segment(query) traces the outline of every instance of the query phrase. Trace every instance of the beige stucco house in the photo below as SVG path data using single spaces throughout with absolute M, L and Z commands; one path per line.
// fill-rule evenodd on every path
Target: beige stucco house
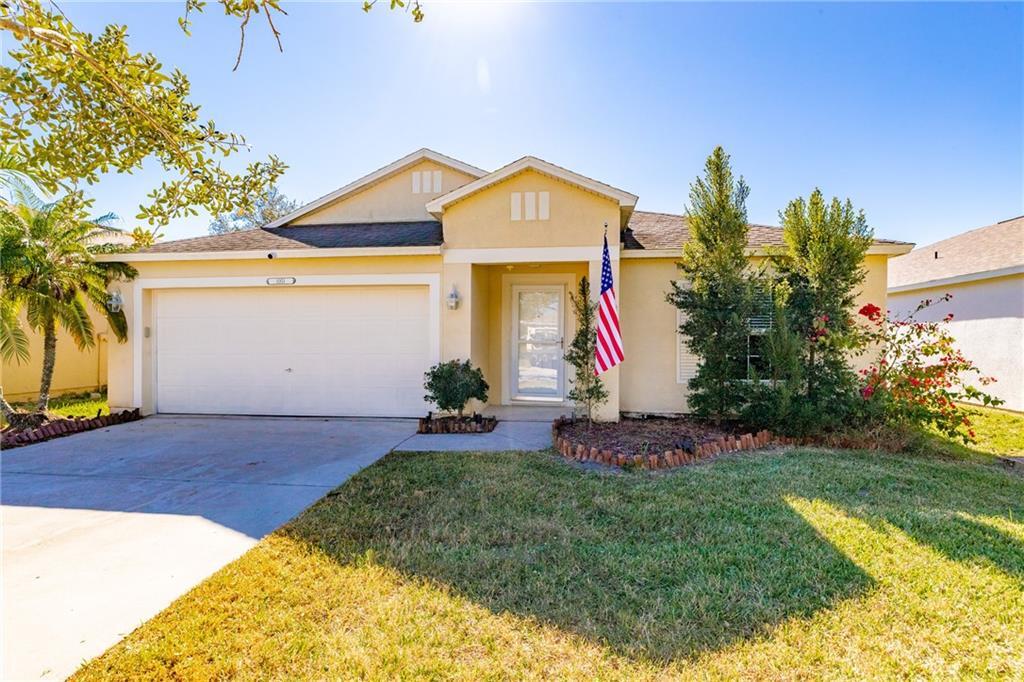
M 923 299 L 938 300 L 947 293 L 953 295 L 951 300 L 924 310 L 917 317 L 922 320 L 939 320 L 952 313 L 950 328 L 960 349 L 985 374 L 998 379 L 984 390 L 1005 401 L 1003 408 L 1024 412 L 1024 215 L 958 235 L 920 248 L 890 262 L 889 305 L 892 315 L 901 316 L 913 311 Z
M 677 334 L 677 310 L 664 301 L 687 230 L 683 216 L 635 211 L 638 196 L 534 157 L 525 157 L 491 173 L 424 148 L 381 168 L 258 230 L 163 243 L 124 257 L 140 270 L 138 280 L 119 285 L 131 333 L 127 344 L 109 344 L 109 396 L 112 407 L 140 407 L 144 412 L 297 415 L 420 416 L 424 411 L 423 371 L 440 360 L 469 358 L 485 372 L 492 406 L 564 406 L 571 376 L 561 356 L 575 326 L 568 295 L 583 275 L 599 282 L 602 238 L 607 227 L 626 361 L 603 376 L 612 396 L 598 417 L 616 420 L 621 413 L 686 413 L 687 382 L 696 367 Z M 885 305 L 888 258 L 909 251 L 910 244 L 878 240 L 866 258 L 867 277 L 859 301 Z M 750 256 L 782 241 L 778 228 L 752 226 Z

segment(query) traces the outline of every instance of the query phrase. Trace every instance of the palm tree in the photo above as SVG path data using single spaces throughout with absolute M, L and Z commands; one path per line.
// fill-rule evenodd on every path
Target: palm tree
M 29 341 L 18 319 L 18 304 L 7 296 L 0 296 L 0 357 L 9 361 L 13 359 L 20 363 L 29 359 Z M 37 179 L 24 157 L 9 147 L 2 147 L 0 151 L 0 190 L 17 191 L 31 195 L 31 188 L 37 185 Z M 16 262 L 23 250 L 24 240 L 14 231 L 4 230 L 0 236 L 0 266 L 6 258 Z M 2 389 L 0 389 L 0 400 L 2 400 Z
M 81 350 L 95 344 L 94 330 L 87 309 L 88 304 L 103 312 L 120 342 L 126 339 L 126 320 L 123 312 L 111 313 L 106 306 L 108 284 L 115 280 L 132 278 L 138 273 L 125 263 L 97 263 L 92 254 L 103 250 L 97 241 L 102 235 L 120 231 L 110 226 L 113 214 L 90 220 L 83 218 L 80 197 L 72 195 L 51 203 L 44 203 L 24 187 L 13 187 L 14 203 L 0 200 L 0 247 L 4 250 L 0 270 L 3 306 L 3 322 L 0 352 L 6 357 L 24 357 L 18 314 L 23 308 L 29 326 L 43 336 L 43 359 L 37 412 L 46 413 L 56 356 L 56 336 L 58 327 L 63 327 Z M 0 395 L 4 415 L 10 421 L 13 411 Z

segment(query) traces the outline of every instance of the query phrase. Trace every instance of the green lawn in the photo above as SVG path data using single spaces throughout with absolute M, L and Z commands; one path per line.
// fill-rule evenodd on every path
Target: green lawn
M 1003 410 L 971 406 L 963 406 L 968 411 L 977 435 L 977 443 L 969 447 L 985 453 L 1018 456 L 1024 456 L 1024 415 Z
M 49 409 L 50 413 L 66 417 L 79 416 L 95 417 L 98 410 L 102 414 L 109 414 L 109 408 L 106 393 L 101 393 L 98 399 L 89 398 L 89 393 L 82 394 L 68 394 L 50 398 Z M 35 402 L 25 402 L 23 403 L 15 403 L 12 407 L 28 411 L 35 410 Z M 0 418 L 0 423 L 6 425 L 5 421 Z
M 103 414 L 109 414 L 109 408 L 105 392 L 97 399 L 90 398 L 88 394 L 81 394 L 61 396 L 51 399 L 49 409 L 51 413 L 69 417 L 74 416 L 84 416 L 95 417 L 99 411 Z
M 1024 672 L 1024 479 L 996 465 L 945 459 L 800 449 L 786 453 L 734 456 L 668 473 L 585 472 L 548 454 L 393 454 L 364 471 L 79 671 L 78 679 L 178 678 L 307 679 L 565 679 L 962 677 L 1021 678 Z

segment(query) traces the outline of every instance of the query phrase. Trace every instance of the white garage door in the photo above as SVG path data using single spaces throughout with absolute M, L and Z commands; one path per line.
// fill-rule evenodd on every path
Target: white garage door
M 316 287 L 182 289 L 155 291 L 156 341 L 156 411 L 166 413 L 357 416 L 418 416 L 425 413 L 422 383 L 430 358 L 428 288 L 424 286 L 370 286 Z

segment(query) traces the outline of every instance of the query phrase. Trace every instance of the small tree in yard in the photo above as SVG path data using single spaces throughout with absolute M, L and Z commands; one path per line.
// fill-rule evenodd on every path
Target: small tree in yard
M 786 250 L 773 260 L 788 294 L 786 304 L 789 321 L 794 332 L 806 341 L 803 356 L 806 399 L 824 410 L 840 410 L 842 405 L 829 405 L 830 400 L 851 390 L 853 375 L 848 364 L 848 355 L 857 336 L 852 314 L 857 291 L 864 279 L 863 258 L 872 241 L 872 232 L 862 211 L 855 210 L 849 199 L 841 203 L 837 197 L 826 203 L 821 191 L 816 188 L 807 201 L 801 198 L 791 201 L 780 214 Z
M 590 285 L 587 277 L 581 277 L 576 293 L 570 296 L 577 322 L 577 330 L 564 359 L 575 368 L 575 375 L 568 396 L 575 404 L 585 408 L 589 427 L 595 408 L 607 401 L 609 394 L 595 369 L 595 356 L 597 339 L 596 318 L 598 304 L 590 299 Z
M 466 403 L 471 399 L 476 399 L 482 402 L 487 402 L 489 387 L 480 368 L 473 368 L 470 361 L 453 360 L 435 365 L 426 372 L 424 387 L 427 391 L 424 399 L 437 405 L 440 410 L 450 412 L 454 411 L 462 418 Z
M 690 204 L 687 214 L 690 238 L 684 245 L 678 268 L 685 282 L 673 282 L 668 300 L 686 315 L 679 329 L 689 348 L 701 360 L 696 375 L 689 382 L 690 395 L 689 402 L 697 414 L 719 421 L 736 413 L 744 403 L 746 391 L 746 370 L 739 370 L 740 360 L 746 357 L 749 318 L 752 310 L 752 284 L 747 272 L 746 246 L 748 229 L 745 201 L 749 191 L 742 178 L 734 180 L 728 155 L 718 146 L 706 161 L 704 178 L 696 178 L 690 189 Z
M 787 329 L 774 328 L 768 337 L 768 356 L 773 382 L 753 388 L 743 419 L 753 427 L 770 428 L 789 435 L 812 436 L 842 430 L 849 426 L 851 412 L 856 406 L 856 376 L 849 364 L 851 355 L 865 350 L 863 337 L 853 319 L 853 305 L 860 285 L 864 279 L 863 258 L 873 239 L 863 212 L 855 210 L 851 201 L 825 200 L 822 191 L 815 189 L 807 200 L 801 197 L 790 202 L 780 214 L 785 246 L 772 255 L 773 296 L 778 307 L 777 320 L 784 319 Z

